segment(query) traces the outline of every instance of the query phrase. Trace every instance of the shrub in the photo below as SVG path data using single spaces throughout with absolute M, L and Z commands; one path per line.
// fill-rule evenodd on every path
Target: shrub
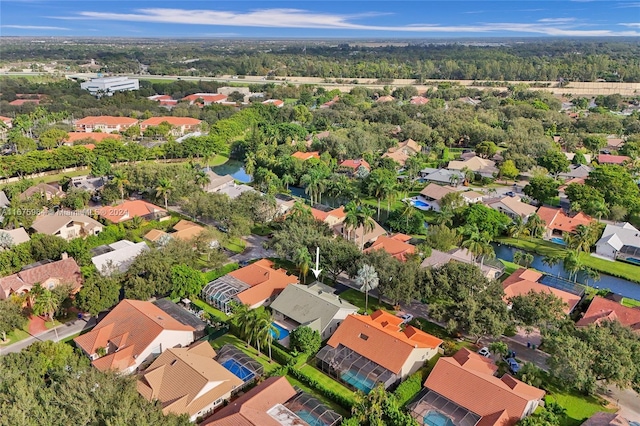
M 411 375 L 403 382 L 399 385 L 393 393 L 397 400 L 399 405 L 402 406 L 406 405 L 409 402 L 422 390 L 422 385 L 424 381 L 424 373 L 423 369 L 421 369 Z
M 307 375 L 302 371 L 290 367 L 289 372 L 293 377 L 314 389 L 320 394 L 348 410 L 351 410 L 353 402 L 349 398 L 330 389 L 326 388 L 319 382 Z
M 290 333 L 290 337 L 291 347 L 295 350 L 308 354 L 316 353 L 321 348 L 321 337 L 318 331 L 314 330 L 307 326 L 303 326 L 297 328 Z
M 238 269 L 239 267 L 238 263 L 231 263 L 223 266 L 217 269 L 209 271 L 204 274 L 205 282 L 208 283 L 217 279 L 218 278 Z

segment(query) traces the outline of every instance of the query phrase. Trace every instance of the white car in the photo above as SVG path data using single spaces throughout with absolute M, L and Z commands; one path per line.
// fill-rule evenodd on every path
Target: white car
M 491 355 L 490 350 L 486 347 L 482 347 L 478 352 L 478 354 L 484 357 L 489 358 Z
M 414 318 L 412 314 L 404 313 L 400 313 L 396 315 L 404 321 L 401 323 L 405 324 L 409 323 Z

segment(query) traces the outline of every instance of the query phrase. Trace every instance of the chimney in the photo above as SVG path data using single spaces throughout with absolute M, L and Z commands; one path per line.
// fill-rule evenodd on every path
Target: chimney
M 65 260 L 69 258 L 67 257 L 69 257 L 67 252 L 63 252 L 62 254 L 61 252 L 61 260 Z

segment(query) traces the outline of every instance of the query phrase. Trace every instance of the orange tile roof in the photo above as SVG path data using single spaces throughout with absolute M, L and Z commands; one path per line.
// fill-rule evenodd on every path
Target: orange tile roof
M 531 291 L 540 293 L 544 292 L 552 294 L 562 300 L 566 306 L 563 309 L 566 314 L 569 314 L 581 300 L 580 296 L 539 283 L 538 280 L 544 275 L 538 272 L 528 269 L 520 268 L 508 277 L 503 283 L 504 297 L 505 301 L 516 296 L 525 295 Z
M 343 167 L 353 169 L 354 171 L 356 170 L 361 166 L 367 169 L 367 170 L 371 170 L 371 167 L 367 161 L 363 159 L 347 159 L 340 163 L 339 167 Z
M 166 122 L 173 126 L 196 126 L 200 124 L 201 120 L 196 119 L 189 117 L 161 116 L 163 117 L 153 117 L 143 121 L 140 123 L 141 129 L 150 126 L 157 126 L 164 122 Z
M 463 355 L 457 354 L 452 357 L 444 357 L 439 359 L 425 383 L 425 387 L 434 391 L 453 402 L 483 417 L 479 423 L 488 426 L 510 426 L 516 424 L 524 414 L 529 401 L 539 400 L 544 397 L 544 391 L 528 385 L 506 374 L 500 379 L 496 377 L 482 365 L 481 356 L 462 348 Z M 459 362 L 470 358 L 475 358 L 473 362 Z
M 11 293 L 20 293 L 24 291 L 30 291 L 33 286 L 37 283 L 43 284 L 50 279 L 56 279 L 61 284 L 71 284 L 75 293 L 81 288 L 83 280 L 80 268 L 73 258 L 68 258 L 25 269 L 15 274 L 0 278 L 0 299 L 6 299 Z
M 12 121 L 12 119 L 8 117 L 2 116 L 0 116 L 0 121 L 4 122 L 5 123 L 11 123 Z
M 153 229 L 146 233 L 143 238 L 149 240 L 147 241 L 155 242 L 159 241 L 164 235 L 169 235 L 164 231 L 156 229 Z
M 595 296 L 584 315 L 576 324 L 576 326 L 586 326 L 590 324 L 599 324 L 604 321 L 617 321 L 622 324 L 629 327 L 637 333 L 640 333 L 640 308 L 632 308 L 626 307 L 614 301 L 597 296 Z
M 33 103 L 37 105 L 41 102 L 40 101 L 39 99 L 17 99 L 8 103 L 10 104 L 8 105 L 17 106 L 21 106 L 28 103 Z
M 288 275 L 284 269 L 273 269 L 274 263 L 266 258 L 232 272 L 229 275 L 247 284 L 250 288 L 241 292 L 237 296 L 242 303 L 252 306 L 273 296 L 281 292 L 287 285 L 291 284 L 298 283 L 298 279 L 294 276 Z
M 279 107 L 284 105 L 284 101 L 277 99 L 270 99 L 262 102 L 262 104 L 266 104 L 267 105 L 271 104 L 275 106 Z
M 184 101 L 188 101 L 192 103 L 201 98 L 203 102 L 210 103 L 221 102 L 227 99 L 227 95 L 222 94 L 204 93 L 198 93 L 189 95 L 181 99 Z
M 215 413 L 204 421 L 200 426 L 283 426 L 266 412 L 278 404 L 283 404 L 295 396 L 297 392 L 289 383 L 285 377 L 270 377 L 257 386 L 235 400 L 231 401 L 228 405 Z
M 105 139 L 121 139 L 121 135 L 115 134 L 95 132 L 69 132 L 67 138 L 64 140 L 69 143 L 72 143 L 80 140 L 91 139 L 97 142 L 101 142 Z
M 125 117 L 105 116 L 87 116 L 75 122 L 76 126 L 93 126 L 97 125 L 114 126 L 118 125 L 125 126 L 131 126 L 137 124 L 138 120 L 134 118 Z
M 581 212 L 573 216 L 568 216 L 562 209 L 543 206 L 539 208 L 537 213 L 541 219 L 545 222 L 547 229 L 554 230 L 559 230 L 563 232 L 573 232 L 578 225 L 589 225 L 593 220 L 591 217 Z
M 116 347 L 116 351 L 94 360 L 92 364 L 97 368 L 101 370 L 115 369 L 121 371 L 135 364 L 135 358 L 140 354 L 165 330 L 193 332 L 193 327 L 182 324 L 151 302 L 124 299 L 110 312 L 89 332 L 74 339 L 75 343 L 89 355 L 95 354 L 98 348 L 107 348 L 110 344 Z
M 166 210 L 162 208 L 142 200 L 135 200 L 131 201 L 126 201 L 123 203 L 116 206 L 106 206 L 99 209 L 98 212 L 99 216 L 114 223 L 118 223 L 127 220 L 129 220 L 137 216 L 143 217 L 153 213 L 157 213 L 166 212 Z
M 616 164 L 620 165 L 627 161 L 631 159 L 627 156 L 614 155 L 604 154 L 600 154 L 597 156 L 597 160 L 599 164 Z
M 365 253 L 382 249 L 400 261 L 406 261 L 406 255 L 415 253 L 415 246 L 414 246 L 405 242 L 412 238 L 403 234 L 396 234 L 392 236 L 379 236 L 376 240 L 370 247 L 364 250 Z
M 201 234 L 205 229 L 201 226 L 189 221 L 185 220 L 180 220 L 173 228 L 175 232 L 169 234 L 174 238 L 176 238 L 185 241 L 191 240 Z
M 337 208 L 327 212 L 315 208 L 311 208 L 311 212 L 313 216 L 316 220 L 324 222 L 330 215 L 338 219 L 346 218 L 346 214 L 343 205 Z
M 422 105 L 427 104 L 430 100 L 431 99 L 421 96 L 413 96 L 410 101 L 411 104 L 416 105 Z
M 308 152 L 302 152 L 298 151 L 290 155 L 294 158 L 300 159 L 300 160 L 304 161 L 308 160 L 312 158 L 320 159 L 320 155 L 318 151 Z
M 436 348 L 442 344 L 442 340 L 408 325 L 403 331 L 400 327 L 403 320 L 385 311 L 379 310 L 370 315 L 351 314 L 340 325 L 326 344 L 334 348 L 341 344 L 346 347 L 389 370 L 398 374 L 415 348 Z M 360 335 L 367 335 L 367 340 L 363 339 Z

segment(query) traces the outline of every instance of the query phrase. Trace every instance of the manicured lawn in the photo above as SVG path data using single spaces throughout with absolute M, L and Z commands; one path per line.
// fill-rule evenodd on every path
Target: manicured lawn
M 263 236 L 269 235 L 273 230 L 270 226 L 266 225 L 259 224 L 255 226 L 251 229 L 251 233 L 256 235 Z
M 268 354 L 268 348 L 265 348 L 266 354 L 263 352 L 261 356 L 259 356 L 257 350 L 252 347 L 247 347 L 246 343 L 233 335 L 227 334 L 210 342 L 213 348 L 217 350 L 226 344 L 230 344 L 237 347 L 237 348 L 257 361 L 264 367 L 264 375 L 274 370 L 281 365 L 274 361 L 269 361 Z
M 640 301 L 632 299 L 627 298 L 623 298 L 622 302 L 620 303 L 624 306 L 633 308 L 634 307 L 640 307 Z
M 221 155 L 217 155 L 212 159 L 210 160 L 209 165 L 210 166 L 212 167 L 217 166 L 223 164 L 227 162 L 229 158 L 226 156 Z
M 244 250 L 246 245 L 245 241 L 238 237 L 232 237 L 223 244 L 223 247 L 230 251 L 234 252 L 235 253 L 242 253 Z
M 501 279 L 505 279 L 508 277 L 514 272 L 521 267 L 521 266 L 515 263 L 507 261 L 500 259 L 500 263 L 501 262 L 505 265 L 505 269 L 504 273 L 501 278 Z
M 27 338 L 30 336 L 28 332 L 22 329 L 16 329 L 6 335 L 8 342 L 4 343 L 0 342 L 0 346 L 4 346 L 12 344 Z
M 72 335 L 60 340 L 61 343 L 68 343 L 72 344 L 72 340 L 81 335 L 83 333 L 75 333 L 77 334 Z
M 58 326 L 62 324 L 58 321 L 56 320 L 54 321 L 46 321 L 45 323 L 45 327 L 48 329 Z
M 577 426 L 584 422 L 589 417 L 598 411 L 612 412 L 616 410 L 608 410 L 601 404 L 600 400 L 594 397 L 581 395 L 575 392 L 553 392 L 544 399 L 548 402 L 554 401 L 566 409 L 566 416 L 561 421 L 560 426 Z
M 640 282 L 640 266 L 630 264 L 617 261 L 614 262 L 594 257 L 587 253 L 581 253 L 580 257 L 583 263 L 598 271 L 598 272 L 618 277 L 636 282 Z M 523 238 L 519 239 L 500 237 L 497 242 L 518 248 L 524 250 L 534 252 L 543 256 L 564 256 L 568 251 L 558 245 L 541 239 L 531 239 Z
M 311 395 L 320 401 L 329 408 L 336 412 L 344 417 L 349 417 L 350 413 L 346 410 L 344 408 L 323 396 L 318 394 L 315 390 L 288 374 L 287 373 L 286 378 L 292 386 L 296 387 L 307 393 Z
M 365 304 L 365 294 L 357 290 L 353 289 L 350 289 L 340 294 L 340 298 L 352 304 L 361 308 L 361 312 L 364 312 Z M 368 307 L 369 312 L 373 312 L 379 309 L 383 309 L 390 312 L 394 313 L 393 307 L 387 303 L 383 302 L 378 303 L 378 299 L 370 295 L 369 294 Z
M 352 391 L 340 383 L 336 381 L 314 367 L 308 364 L 303 366 L 299 370 L 311 377 L 318 382 L 324 387 L 333 391 L 338 394 L 349 397 L 349 398 L 353 403 L 353 391 Z
M 229 316 L 223 312 L 209 305 L 205 302 L 195 297 L 191 299 L 192 303 L 202 309 L 213 317 L 219 320 L 224 321 L 228 320 Z

